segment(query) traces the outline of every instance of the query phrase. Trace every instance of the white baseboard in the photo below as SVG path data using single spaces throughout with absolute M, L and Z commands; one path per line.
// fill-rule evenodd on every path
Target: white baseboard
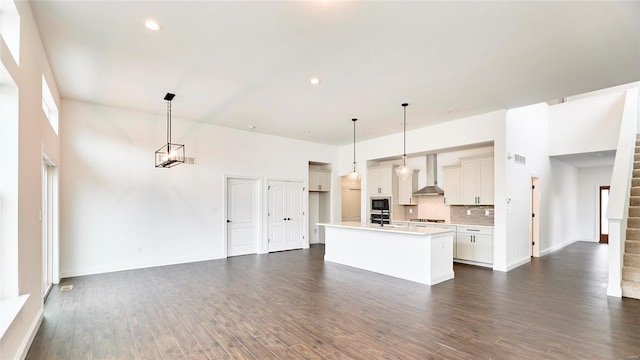
M 607 289 L 607 296 L 609 296 L 621 298 L 622 296 L 622 290 L 620 286 L 618 285 L 616 286 L 609 286 Z
M 507 268 L 507 272 L 512 270 L 516 268 L 525 264 L 530 263 L 531 259 L 530 256 L 527 256 L 517 261 L 510 264 Z
M 572 244 L 577 241 L 579 241 L 574 239 L 575 240 L 570 240 L 560 244 L 558 244 L 554 246 L 541 251 L 540 252 L 540 256 L 544 256 L 552 252 L 560 249 L 567 246 Z
M 34 320 L 28 330 L 27 334 L 20 345 L 16 354 L 20 354 L 19 355 L 18 359 L 24 360 L 27 355 L 31 345 L 36 335 L 43 320 L 43 307 L 41 307 Z
M 61 278 L 65 278 L 82 276 L 100 274 L 122 271 L 156 267 L 182 264 L 214 260 L 223 259 L 226 257 L 218 258 L 203 257 L 201 258 L 169 259 L 157 261 L 132 264 L 127 264 L 105 267 L 83 268 L 61 271 L 60 276 Z

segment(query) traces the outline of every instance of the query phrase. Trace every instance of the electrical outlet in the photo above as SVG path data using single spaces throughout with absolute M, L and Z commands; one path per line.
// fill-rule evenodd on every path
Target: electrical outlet
M 471 210 L 469 210 L 471 209 L 467 210 L 466 214 L 469 216 L 471 215 Z
M 413 213 L 413 209 L 409 208 L 409 213 L 412 214 Z
M 490 210 L 485 210 L 485 216 L 490 216 Z

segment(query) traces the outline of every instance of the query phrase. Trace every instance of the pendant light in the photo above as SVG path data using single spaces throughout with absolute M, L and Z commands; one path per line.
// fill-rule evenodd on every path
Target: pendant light
M 181 164 L 185 162 L 185 153 L 184 144 L 175 144 L 171 142 L 171 102 L 175 96 L 175 94 L 167 93 L 164 98 L 167 102 L 167 143 L 155 152 L 155 167 L 164 168 L 169 168 Z
M 403 132 L 404 136 L 404 142 L 402 164 L 401 166 L 396 167 L 395 171 L 397 176 L 402 180 L 407 180 L 412 177 L 413 169 L 406 164 L 406 107 L 410 104 L 406 103 L 402 104 L 404 115 L 404 128 Z
M 347 175 L 347 180 L 352 184 L 356 184 L 360 182 L 361 176 L 357 171 L 356 166 L 356 132 L 355 128 L 357 119 L 353 118 L 355 119 L 352 119 L 353 125 L 353 158 L 352 171 L 348 174 Z

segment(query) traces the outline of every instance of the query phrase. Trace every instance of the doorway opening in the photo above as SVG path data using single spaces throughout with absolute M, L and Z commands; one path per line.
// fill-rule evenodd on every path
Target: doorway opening
M 606 216 L 606 212 L 608 204 L 610 186 L 600 186 L 599 191 L 599 205 L 600 203 L 599 212 L 599 242 L 602 243 L 608 244 L 608 237 L 609 231 L 608 224 L 608 220 Z
M 58 252 L 58 180 L 57 167 L 54 162 L 43 154 L 42 169 L 42 204 L 40 218 L 42 225 L 42 293 L 44 299 L 46 299 L 54 283 L 59 283 Z
M 535 257 L 539 257 L 540 255 L 539 220 L 539 179 L 535 177 L 531 177 L 531 203 L 530 238 L 530 256 Z
M 226 191 L 227 195 L 226 214 L 227 256 L 235 256 L 258 253 L 258 249 L 260 234 L 260 219 L 261 209 L 259 180 L 246 178 L 227 178 L 227 184 Z

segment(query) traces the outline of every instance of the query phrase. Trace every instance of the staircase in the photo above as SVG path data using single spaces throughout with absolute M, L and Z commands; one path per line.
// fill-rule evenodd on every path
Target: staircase
M 634 163 L 629 206 L 629 210 L 622 274 L 622 296 L 631 298 L 640 299 L 640 133 L 636 138 L 636 143 L 634 159 Z

